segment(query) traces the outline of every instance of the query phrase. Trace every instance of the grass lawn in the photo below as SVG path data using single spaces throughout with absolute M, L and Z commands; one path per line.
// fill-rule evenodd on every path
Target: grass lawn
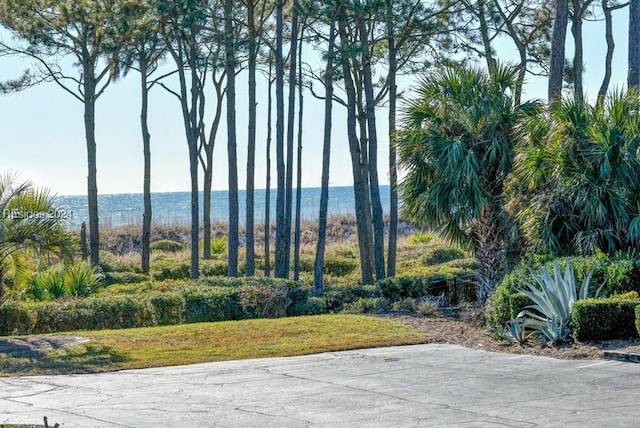
M 129 369 L 255 358 L 302 355 L 321 352 L 385 346 L 425 343 L 427 339 L 425 333 L 397 322 L 368 316 L 350 315 L 321 315 L 275 319 L 261 319 L 120 330 L 87 331 L 57 334 L 64 335 L 82 336 L 90 340 L 79 345 L 40 352 L 0 353 L 0 376 L 75 373 L 90 373 Z

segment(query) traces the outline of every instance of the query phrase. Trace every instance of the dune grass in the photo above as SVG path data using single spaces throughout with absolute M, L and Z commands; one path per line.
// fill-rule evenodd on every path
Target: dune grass
M 260 319 L 132 329 L 77 332 L 61 334 L 87 337 L 89 341 L 75 346 L 40 352 L 18 353 L 0 353 L 0 376 L 104 372 L 125 369 L 154 367 L 255 358 L 302 355 L 323 352 L 373 347 L 425 343 L 427 339 L 424 333 L 397 322 L 374 317 L 351 315 L 321 315 L 275 319 Z

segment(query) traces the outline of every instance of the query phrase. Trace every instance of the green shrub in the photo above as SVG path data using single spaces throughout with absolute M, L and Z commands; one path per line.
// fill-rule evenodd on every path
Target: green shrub
M 416 302 L 416 311 L 422 315 L 425 316 L 434 316 L 437 314 L 439 307 L 438 303 L 427 301 L 423 302 L 419 302 L 421 303 Z
M 631 291 L 623 294 L 615 294 L 610 297 L 616 299 L 627 300 L 638 301 L 640 298 L 639 293 L 635 291 Z
M 251 285 L 239 288 L 239 303 L 245 317 L 252 318 L 274 318 L 286 316 L 288 308 L 292 301 L 289 297 L 287 288 L 280 286 L 260 286 Z
M 25 297 L 36 301 L 53 300 L 66 296 L 65 278 L 62 266 L 56 266 L 55 268 L 34 274 L 27 282 Z
M 383 297 L 387 298 L 393 302 L 399 301 L 406 298 L 417 298 L 427 294 L 428 288 L 428 279 L 424 279 L 420 277 L 398 277 L 394 278 L 386 278 L 377 282 L 377 287 L 380 293 Z
M 103 274 L 86 262 L 83 262 L 72 266 L 65 267 L 65 288 L 68 296 L 88 296 L 94 293 L 96 290 L 104 285 L 103 279 Z
M 51 300 L 55 300 L 63 297 L 76 296 L 88 296 L 104 285 L 103 276 L 98 270 L 87 263 L 83 262 L 75 265 L 64 265 L 60 264 L 48 270 L 34 274 L 28 281 L 23 296 L 28 299 L 38 301 Z
M 100 264 L 99 266 L 102 272 L 131 272 L 142 273 L 141 266 L 139 260 L 127 257 L 118 256 L 108 251 L 100 251 Z
M 416 300 L 411 298 L 406 298 L 402 300 L 397 302 L 396 302 L 391 305 L 391 309 L 395 311 L 406 312 L 414 313 L 418 311 L 418 308 L 416 304 Z
M 185 315 L 186 309 L 185 298 L 182 293 L 174 292 L 168 293 L 154 293 L 147 298 L 148 304 L 152 308 L 154 324 L 157 325 L 173 325 L 180 324 L 185 322 Z
M 633 260 L 632 254 L 620 253 L 610 257 L 600 251 L 592 256 L 579 256 L 565 257 L 557 259 L 560 268 L 564 270 L 567 262 L 571 262 L 574 268 L 577 282 L 581 283 L 591 271 L 592 277 L 589 297 L 595 297 L 596 292 L 600 289 L 600 296 L 610 296 L 631 291 L 640 291 L 640 272 Z M 515 315 L 526 305 L 516 308 L 511 305 L 514 301 L 511 296 L 518 293 L 518 291 L 530 277 L 530 271 L 537 271 L 541 266 L 550 271 L 554 258 L 550 255 L 542 255 L 540 256 L 529 256 L 522 260 L 497 286 L 487 305 L 488 317 L 494 327 L 514 319 Z
M 353 302 L 345 304 L 342 311 L 346 313 L 356 314 L 371 313 L 375 312 L 379 310 L 379 298 L 359 298 Z
M 427 244 L 433 240 L 437 236 L 432 232 L 423 232 L 419 231 L 414 234 L 408 237 L 407 242 L 409 245 L 414 246 L 421 244 Z
M 449 262 L 453 260 L 466 258 L 465 252 L 457 248 L 453 247 L 437 247 L 425 253 L 422 258 L 422 265 L 429 266 Z
M 377 290 L 375 286 L 365 286 L 359 285 L 357 286 L 326 286 L 322 295 L 325 302 L 325 307 L 327 312 L 338 312 L 342 310 L 344 305 L 351 303 L 360 298 L 377 297 Z
M 5 300 L 0 306 L 0 335 L 28 334 L 32 331 L 35 321 L 35 317 L 32 311 L 25 305 L 11 300 Z
M 152 314 L 140 298 L 121 296 L 113 297 L 75 299 L 62 302 L 39 303 L 33 306 L 36 317 L 33 333 L 47 333 L 61 331 L 115 329 L 148 326 L 153 324 Z
M 200 265 L 200 271 L 201 275 L 209 277 L 214 276 L 223 276 L 227 275 L 228 271 L 228 265 L 226 261 L 218 260 L 203 260 Z
M 323 274 L 335 277 L 344 277 L 355 271 L 358 267 L 357 261 L 351 258 L 347 258 L 336 255 L 326 255 L 324 259 L 323 268 Z M 302 272 L 313 273 L 315 268 L 315 256 L 303 255 L 300 258 L 300 271 Z
M 635 307 L 635 320 L 636 330 L 639 335 L 640 335 L 640 305 Z
M 225 238 L 220 237 L 218 238 L 213 238 L 212 237 L 210 246 L 211 250 L 211 254 L 216 255 L 224 254 L 227 250 L 227 242 Z
M 238 291 L 228 287 L 191 287 L 184 290 L 185 304 L 185 322 L 189 323 L 231 320 L 241 319 L 241 310 L 238 303 Z
M 347 276 L 358 268 L 358 263 L 354 259 L 337 256 L 327 255 L 324 260 L 323 267 L 323 274 L 339 277 Z
M 103 274 L 103 282 L 105 286 L 117 284 L 137 284 L 142 283 L 150 279 L 149 275 L 133 272 L 118 272 L 114 271 L 112 272 L 108 272 Z
M 188 279 L 190 276 L 190 262 L 180 262 L 170 266 L 162 267 L 160 270 L 152 272 L 152 278 L 157 281 L 161 281 L 169 279 L 177 280 L 180 279 Z
M 162 239 L 151 243 L 150 245 L 150 249 L 152 252 L 156 251 L 160 251 L 173 253 L 180 252 L 185 250 L 185 246 L 179 242 L 174 241 L 166 239 Z
M 573 328 L 574 330 L 573 335 L 578 340 L 601 340 L 624 339 L 632 337 L 638 337 L 638 332 L 635 327 L 636 317 L 636 309 L 640 304 L 637 300 L 614 298 L 606 299 L 588 299 L 575 302 L 572 314 Z
M 315 268 L 315 258 L 316 257 L 304 254 L 300 256 L 300 271 L 302 272 L 313 273 Z
M 307 315 L 317 315 L 326 313 L 326 308 L 325 299 L 321 297 L 309 297 L 307 303 L 304 305 L 302 314 Z
M 328 254 L 332 256 L 344 258 L 349 259 L 354 259 L 354 260 L 358 258 L 358 248 L 353 245 L 337 245 L 332 247 L 328 250 Z

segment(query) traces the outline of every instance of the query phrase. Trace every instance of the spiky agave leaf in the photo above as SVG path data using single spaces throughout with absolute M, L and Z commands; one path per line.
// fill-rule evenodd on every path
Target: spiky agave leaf
M 531 273 L 534 283 L 524 282 L 527 288 L 517 290 L 531 299 L 535 303 L 526 307 L 518 316 L 524 318 L 527 325 L 538 330 L 548 338 L 555 342 L 567 340 L 571 330 L 571 315 L 574 302 L 579 299 L 583 299 L 587 297 L 592 275 L 591 271 L 578 290 L 576 284 L 575 273 L 571 263 L 567 262 L 564 273 L 562 275 L 558 261 L 553 262 L 553 276 L 542 266 L 539 274 Z

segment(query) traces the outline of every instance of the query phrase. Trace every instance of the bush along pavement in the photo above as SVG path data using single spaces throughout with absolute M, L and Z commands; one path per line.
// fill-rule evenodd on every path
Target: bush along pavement
M 626 339 L 638 337 L 638 332 L 635 327 L 636 315 L 636 309 L 640 304 L 637 293 L 633 292 L 625 295 L 602 299 L 588 299 L 576 302 L 572 312 L 573 334 L 577 340 L 597 340 Z
M 0 304 L 0 334 L 25 334 L 80 330 L 112 329 L 199 322 L 231 320 L 253 318 L 301 315 L 307 313 L 311 287 L 289 281 L 256 279 L 245 280 L 225 279 L 189 282 L 182 287 L 169 291 L 121 295 L 99 295 L 88 298 L 76 298 L 44 302 L 19 302 L 8 300 Z
M 18 301 L 8 300 L 0 305 L 0 335 L 46 333 L 61 331 L 111 329 L 257 318 L 268 318 L 342 312 L 365 313 L 382 311 L 388 309 L 418 311 L 427 295 L 429 278 L 400 278 L 381 281 L 377 286 L 347 285 L 328 285 L 320 295 L 310 286 L 295 281 L 260 277 L 245 278 L 208 277 L 190 281 L 172 279 L 161 281 L 147 281 L 106 286 L 99 293 L 83 298 L 67 298 L 43 302 Z M 426 313 L 430 313 L 442 303 L 423 308 Z M 135 281 L 149 278 L 136 273 Z M 444 296 L 440 295 L 432 298 L 444 301 Z
M 573 267 L 578 285 L 591 273 L 591 286 L 587 297 L 605 297 L 632 291 L 640 292 L 640 266 L 632 254 L 618 253 L 612 257 L 601 252 L 597 252 L 591 256 L 574 256 L 555 259 L 548 255 L 527 257 L 502 280 L 489 300 L 487 306 L 487 316 L 492 327 L 502 326 L 516 317 L 527 306 L 534 303 L 520 291 L 531 278 L 531 273 L 536 271 L 543 267 L 548 271 L 552 271 L 554 260 L 562 271 L 569 262 Z
M 515 319 L 494 327 L 494 333 L 499 337 L 513 343 L 515 342 L 522 343 L 535 333 L 543 342 L 550 341 L 557 343 L 567 341 L 572 330 L 572 311 L 575 302 L 588 296 L 592 276 L 591 272 L 581 283 L 576 280 L 576 276 L 572 264 L 568 261 L 563 274 L 557 261 L 553 263 L 552 275 L 542 266 L 538 274 L 532 273 L 530 281 L 525 282 L 525 287 L 517 291 L 529 298 L 534 304 L 525 307 Z

